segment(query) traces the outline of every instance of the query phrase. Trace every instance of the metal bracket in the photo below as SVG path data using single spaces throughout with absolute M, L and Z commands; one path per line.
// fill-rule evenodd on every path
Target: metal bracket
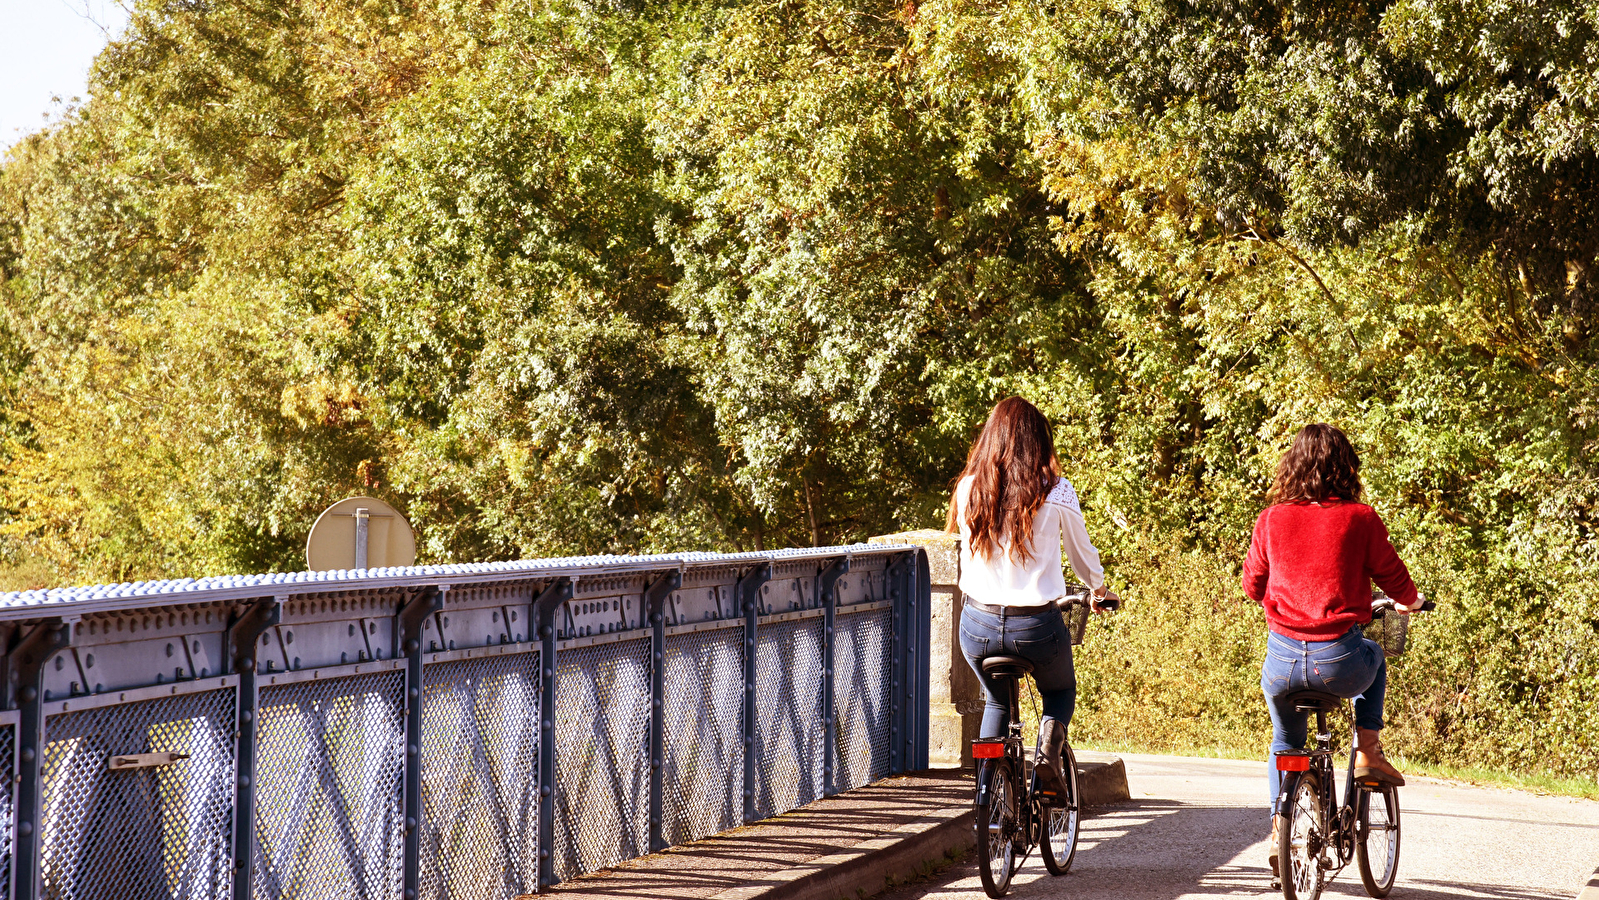
M 13 870 L 17 875 L 13 897 L 17 900 L 35 900 L 41 867 L 38 861 L 42 829 L 37 827 L 42 809 L 43 716 L 42 675 L 45 664 L 60 651 L 70 646 L 70 629 L 59 619 L 50 619 L 39 623 L 23 635 L 17 645 L 7 656 L 7 680 L 20 707 L 18 735 L 18 782 Z
M 538 828 L 538 889 L 542 890 L 556 883 L 554 872 L 554 796 L 556 756 L 553 726 L 556 689 L 556 641 L 554 623 L 556 611 L 574 595 L 575 578 L 562 578 L 549 583 L 532 603 L 532 619 L 541 644 L 540 658 L 541 698 L 540 706 Z
M 894 559 L 886 568 L 885 575 L 891 607 L 890 651 L 891 661 L 888 697 L 890 705 L 890 739 L 889 774 L 898 775 L 908 770 L 906 749 L 902 744 L 902 736 L 906 731 L 908 705 L 901 692 L 907 676 L 906 653 L 908 642 L 906 631 L 908 619 L 906 604 L 913 559 L 908 553 Z
M 921 771 L 929 766 L 930 666 L 931 626 L 931 587 L 929 558 L 925 549 L 916 549 L 912 555 L 912 568 L 907 579 L 909 585 L 905 599 L 907 645 L 905 658 L 906 682 L 907 756 L 905 761 L 909 770 Z
M 663 834 L 663 805 L 665 756 L 664 735 L 664 671 L 665 625 L 664 604 L 667 597 L 681 586 L 682 572 L 678 570 L 665 573 L 649 585 L 643 593 L 642 606 L 652 637 L 650 756 L 651 766 L 649 794 L 649 852 L 657 852 L 667 847 Z
M 424 623 L 429 616 L 443 608 L 449 585 L 437 585 L 422 589 L 412 599 L 401 606 L 397 614 L 396 639 L 406 658 L 406 757 L 404 765 L 403 803 L 404 827 L 403 866 L 403 895 L 406 900 L 416 900 L 420 887 L 420 824 L 423 814 L 421 795 L 421 755 L 423 712 L 423 654 L 421 639 Z
M 745 685 L 743 725 L 744 759 L 744 822 L 748 824 L 757 820 L 755 788 L 756 758 L 759 750 L 755 745 L 756 723 L 756 680 L 757 632 L 759 613 L 758 599 L 761 587 L 771 579 L 773 565 L 768 561 L 752 567 L 737 583 L 737 595 L 744 618 L 744 677 Z
M 836 714 L 834 692 L 835 627 L 837 600 L 835 586 L 839 578 L 850 570 L 851 558 L 847 555 L 835 560 L 818 575 L 818 595 L 824 609 L 823 658 L 823 714 L 824 736 L 822 793 L 825 797 L 837 793 L 835 774 L 836 764 Z
M 256 601 L 234 617 L 227 630 L 224 665 L 239 675 L 236 755 L 237 769 L 235 792 L 233 843 L 233 900 L 250 900 L 253 889 L 251 865 L 255 846 L 254 795 L 258 732 L 258 701 L 256 648 L 259 637 L 281 621 L 281 610 L 285 596 Z
M 108 760 L 108 769 L 112 771 L 161 767 L 171 765 L 181 760 L 190 758 L 190 754 L 174 752 L 158 752 L 156 753 L 142 753 L 115 755 L 110 756 Z

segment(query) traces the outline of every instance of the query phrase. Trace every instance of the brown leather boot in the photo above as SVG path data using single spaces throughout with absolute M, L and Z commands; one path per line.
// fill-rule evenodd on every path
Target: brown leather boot
M 1062 756 L 1067 737 L 1066 727 L 1053 717 L 1045 716 L 1041 718 L 1035 761 L 1039 791 L 1047 805 L 1064 805 L 1067 792 Z
M 1360 783 L 1389 785 L 1398 787 L 1406 785 L 1403 775 L 1386 760 L 1379 738 L 1380 731 L 1367 729 L 1357 729 L 1357 744 L 1354 761 L 1354 780 Z

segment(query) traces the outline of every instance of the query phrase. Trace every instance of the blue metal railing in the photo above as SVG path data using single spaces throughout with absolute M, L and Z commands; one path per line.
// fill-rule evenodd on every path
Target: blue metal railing
M 309 900 L 515 897 L 624 860 L 790 809 L 822 796 L 927 765 L 929 585 L 926 556 L 918 548 L 875 544 L 764 553 L 602 557 L 325 573 L 299 573 L 103 586 L 0 595 L 0 785 L 0 889 L 7 898 Z

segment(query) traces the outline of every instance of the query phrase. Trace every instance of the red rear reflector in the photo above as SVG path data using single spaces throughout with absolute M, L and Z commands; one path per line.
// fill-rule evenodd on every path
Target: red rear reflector
M 1278 771 L 1285 771 L 1300 772 L 1307 771 L 1310 767 L 1310 759 L 1309 755 L 1287 754 L 1278 754 L 1276 758 L 1276 767 Z
M 1004 756 L 1004 742 L 974 742 L 972 746 L 972 756 L 979 759 L 996 758 Z

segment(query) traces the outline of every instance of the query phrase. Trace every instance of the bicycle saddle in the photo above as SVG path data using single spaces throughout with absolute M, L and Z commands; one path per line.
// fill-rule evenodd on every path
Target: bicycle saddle
M 1344 699 L 1329 693 L 1312 690 L 1301 690 L 1288 695 L 1288 700 L 1296 711 L 1306 711 L 1335 712 L 1341 705 Z
M 984 673 L 994 677 L 1012 677 L 1019 678 L 1031 673 L 1035 667 L 1032 662 L 1019 656 L 1001 655 L 995 655 L 984 658 L 981 662 L 981 666 Z

